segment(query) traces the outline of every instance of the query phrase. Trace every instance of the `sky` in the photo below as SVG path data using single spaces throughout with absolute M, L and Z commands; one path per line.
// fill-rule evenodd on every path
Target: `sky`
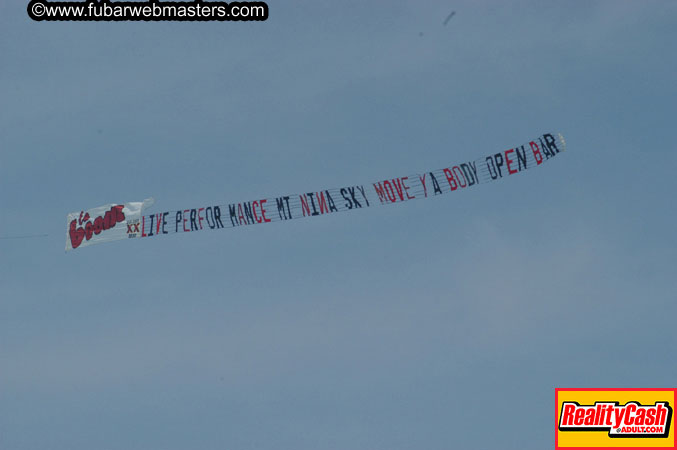
M 0 449 L 132 450 L 226 449 L 540 449 L 554 446 L 555 387 L 676 387 L 677 240 L 674 233 L 677 153 L 672 138 L 677 100 L 676 3 L 668 1 L 516 2 L 426 1 L 269 1 L 269 19 L 264 22 L 171 23 L 34 22 L 27 16 L 25 0 L 0 2 L 0 237 L 47 234 L 42 238 L 0 239 Z M 65 253 L 66 214 L 105 204 L 156 198 L 151 213 L 356 184 L 438 168 L 508 149 L 549 131 L 564 134 L 568 151 L 536 170 L 439 199 L 291 222 L 98 245 Z

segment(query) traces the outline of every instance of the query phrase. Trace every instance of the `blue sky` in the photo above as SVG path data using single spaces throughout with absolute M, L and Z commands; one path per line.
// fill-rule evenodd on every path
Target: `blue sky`
M 270 2 L 270 20 L 258 23 L 41 23 L 29 20 L 23 0 L 0 3 L 0 230 L 2 236 L 49 233 L 47 238 L 0 241 L 0 449 L 279 449 L 548 448 L 554 444 L 554 387 L 675 387 L 676 243 L 674 126 L 677 4 L 666 1 L 636 2 Z M 359 183 L 441 167 L 510 148 L 548 131 L 559 131 L 567 138 L 568 151 L 544 167 L 454 196 L 309 220 L 100 245 L 64 254 L 66 213 L 107 203 L 156 198 L 153 213 Z M 452 9 L 457 12 L 446 27 L 441 24 Z

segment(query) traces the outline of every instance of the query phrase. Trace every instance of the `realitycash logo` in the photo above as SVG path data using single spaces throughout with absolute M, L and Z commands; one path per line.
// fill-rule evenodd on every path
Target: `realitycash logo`
M 606 447 L 631 449 L 652 448 L 675 448 L 673 407 L 675 400 L 675 389 L 571 389 L 557 388 L 556 392 L 557 414 L 556 449 L 565 449 L 597 448 Z
M 669 436 L 670 420 L 672 416 L 672 409 L 667 402 L 658 402 L 652 406 L 644 406 L 634 401 L 620 407 L 618 402 L 613 403 L 597 402 L 593 405 L 581 405 L 576 402 L 563 402 L 558 429 L 562 431 L 608 431 L 609 437 L 665 437 Z

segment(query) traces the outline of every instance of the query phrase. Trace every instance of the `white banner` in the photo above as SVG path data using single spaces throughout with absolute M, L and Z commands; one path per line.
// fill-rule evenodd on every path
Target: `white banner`
M 147 238 L 171 234 L 230 228 L 303 218 L 392 204 L 462 192 L 468 188 L 499 180 L 539 166 L 552 159 L 565 150 L 566 146 L 563 136 L 558 133 L 545 133 L 526 143 L 473 160 L 468 160 L 421 173 L 383 179 L 369 183 L 347 185 L 337 188 L 327 188 L 290 195 L 282 195 L 245 201 L 189 208 L 143 215 L 142 210 L 151 204 L 131 203 L 120 205 L 109 205 L 85 212 L 75 213 L 68 216 L 68 227 L 67 250 L 95 243 L 137 237 Z
M 140 221 L 144 209 L 151 206 L 154 202 L 152 197 L 141 202 L 133 202 L 118 204 L 110 204 L 83 211 L 70 213 L 67 217 L 67 228 L 66 251 L 99 243 L 131 238 L 137 238 L 141 236 Z

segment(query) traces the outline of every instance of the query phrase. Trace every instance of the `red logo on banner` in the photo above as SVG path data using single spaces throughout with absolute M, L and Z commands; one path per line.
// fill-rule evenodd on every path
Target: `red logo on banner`
M 103 231 L 115 227 L 116 224 L 125 220 L 125 216 L 123 212 L 124 205 L 116 205 L 106 212 L 104 216 L 98 216 L 92 222 L 88 213 L 81 212 L 79 219 L 71 221 L 69 230 L 69 234 L 72 248 L 75 249 L 81 245 L 83 239 L 90 240 L 92 236 L 100 234 Z

